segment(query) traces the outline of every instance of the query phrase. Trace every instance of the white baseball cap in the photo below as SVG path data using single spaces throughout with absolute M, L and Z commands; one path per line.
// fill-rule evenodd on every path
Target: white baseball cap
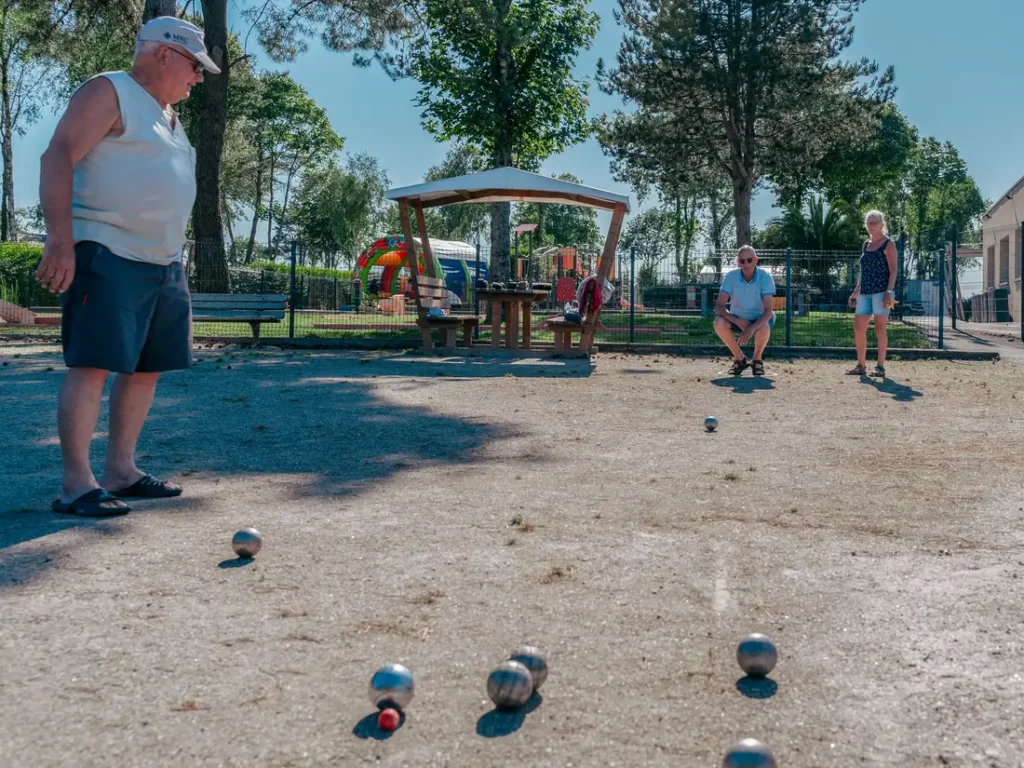
M 141 28 L 137 38 L 138 42 L 150 42 L 181 47 L 189 53 L 202 64 L 204 70 L 217 75 L 222 71 L 213 61 L 207 52 L 202 29 L 186 21 L 170 16 L 160 16 L 152 19 Z

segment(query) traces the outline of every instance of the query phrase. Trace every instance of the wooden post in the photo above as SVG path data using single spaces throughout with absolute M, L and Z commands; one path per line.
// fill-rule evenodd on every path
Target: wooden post
M 615 255 L 626 207 L 622 204 L 617 204 L 614 210 L 606 242 L 598 264 L 596 283 L 596 290 L 603 294 L 603 283 L 609 277 L 615 259 Z M 588 312 L 580 342 L 580 349 L 587 351 L 591 349 L 595 332 L 601 309 L 600 305 L 592 315 Z
M 416 251 L 412 235 L 411 222 L 407 200 L 401 198 L 398 202 L 400 219 L 407 250 L 411 281 L 416 298 L 417 313 L 423 344 L 425 349 L 431 348 L 433 343 L 430 329 L 426 322 L 428 314 L 422 303 L 418 282 L 418 271 Z
M 424 257 L 425 265 L 425 271 L 428 276 L 435 278 L 439 277 L 436 273 L 435 265 L 427 231 L 424 213 L 421 201 L 414 202 L 414 209 L 419 231 L 421 236 L 421 245 Z

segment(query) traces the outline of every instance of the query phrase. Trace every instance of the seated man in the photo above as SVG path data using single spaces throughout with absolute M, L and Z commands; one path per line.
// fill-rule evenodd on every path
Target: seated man
M 758 257 L 753 247 L 747 245 L 740 248 L 737 258 L 739 268 L 729 272 L 723 280 L 716 303 L 714 327 L 718 335 L 733 354 L 734 362 L 730 370 L 731 375 L 739 375 L 750 365 L 754 375 L 764 375 L 763 352 L 768 342 L 775 319 L 772 302 L 776 290 L 774 280 L 768 272 L 757 268 Z M 741 348 L 753 337 L 754 341 L 754 359 L 749 363 Z

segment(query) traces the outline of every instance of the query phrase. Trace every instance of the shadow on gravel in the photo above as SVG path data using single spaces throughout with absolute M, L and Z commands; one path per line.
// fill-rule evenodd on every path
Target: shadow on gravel
M 543 698 L 536 690 L 530 698 L 521 708 L 510 711 L 492 710 L 480 717 L 477 723 L 477 734 L 486 738 L 495 738 L 509 735 L 519 730 L 525 721 L 526 716 L 538 708 L 543 703 Z
M 777 684 L 772 680 L 768 678 L 755 678 L 747 676 L 738 680 L 736 684 L 736 689 L 746 697 L 752 699 L 768 699 L 775 695 L 778 688 Z
M 389 739 L 404 725 L 406 718 L 404 712 L 399 712 L 400 719 L 399 724 L 393 731 L 389 731 L 379 728 L 378 723 L 379 712 L 375 711 L 361 719 L 354 727 L 352 731 L 353 735 L 361 739 L 374 739 L 379 741 L 383 741 Z
M 223 479 L 251 478 L 258 485 L 272 478 L 277 499 L 338 498 L 356 496 L 411 471 L 466 466 L 483 462 L 482 449 L 495 442 L 525 435 L 512 426 L 435 408 L 437 388 L 444 386 L 446 402 L 458 402 L 460 387 L 488 387 L 487 376 L 589 376 L 589 360 L 529 361 L 431 358 L 413 355 L 369 358 L 350 354 L 230 350 L 200 353 L 193 369 L 164 376 L 139 442 L 138 463 L 141 469 L 183 484 L 186 494 L 179 500 L 141 504 L 102 532 L 129 532 L 138 514 L 173 514 L 183 526 L 189 517 L 209 512 L 210 498 L 189 495 L 190 477 L 216 483 Z M 63 552 L 81 548 L 89 538 L 45 538 L 70 529 L 100 530 L 92 520 L 54 515 L 48 505 L 59 492 L 61 457 L 55 417 L 56 399 L 62 379 L 59 360 L 50 355 L 24 355 L 0 371 L 0 404 L 6 441 L 0 469 L 0 588 L 31 581 L 45 573 Z M 100 474 L 106 446 L 107 404 L 106 395 L 91 453 L 94 471 Z M 534 460 L 529 452 L 511 462 Z M 385 383 L 384 376 L 411 377 Z M 407 392 L 405 403 L 395 398 Z

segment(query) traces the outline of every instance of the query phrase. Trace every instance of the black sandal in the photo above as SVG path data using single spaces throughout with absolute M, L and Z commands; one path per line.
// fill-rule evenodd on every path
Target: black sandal
M 755 376 L 762 376 L 765 374 L 765 370 L 763 361 L 759 359 L 754 359 L 751 364 L 752 368 L 752 374 Z
M 151 475 L 146 474 L 129 487 L 112 492 L 114 496 L 121 498 L 156 499 L 176 497 L 182 495 L 182 488 L 174 484 L 159 480 Z
M 866 367 L 859 364 L 852 369 L 846 372 L 846 375 L 855 376 L 866 376 Z
M 734 360 L 732 367 L 729 369 L 729 373 L 734 376 L 739 376 L 750 365 L 745 357 L 743 360 Z
M 68 503 L 64 503 L 58 498 L 52 503 L 51 508 L 53 512 L 61 514 L 71 514 L 86 517 L 96 518 L 117 516 L 126 514 L 131 510 L 128 505 L 102 488 L 95 488 Z

